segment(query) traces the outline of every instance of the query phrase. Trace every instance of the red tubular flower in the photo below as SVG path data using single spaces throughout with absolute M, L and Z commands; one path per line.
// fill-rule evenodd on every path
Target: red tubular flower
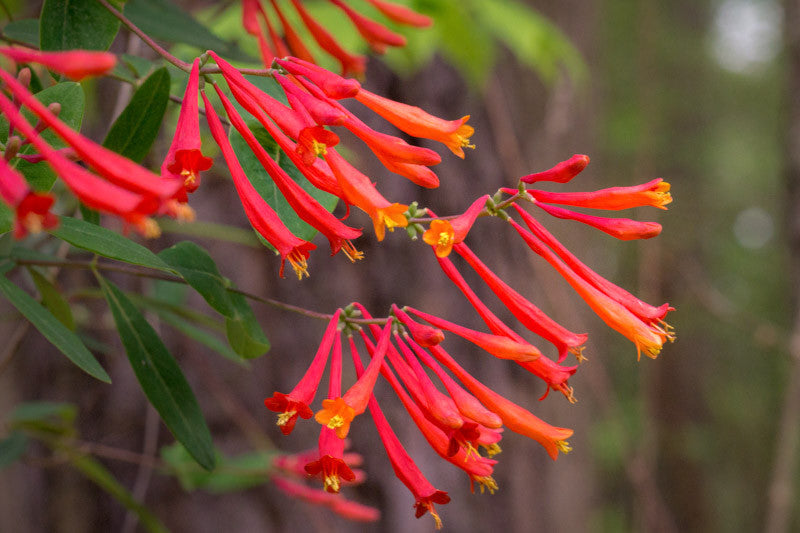
M 380 511 L 374 508 L 360 504 L 322 490 L 315 489 L 279 475 L 273 475 L 271 481 L 280 489 L 290 496 L 313 504 L 327 507 L 345 518 L 356 521 L 377 521 L 380 517 Z
M 359 258 L 352 252 L 353 248 L 349 241 L 360 236 L 362 231 L 350 227 L 344 224 L 322 206 L 307 192 L 300 185 L 293 181 L 283 169 L 271 158 L 219 87 L 214 85 L 232 124 L 241 135 L 298 216 L 323 234 L 329 241 L 332 255 L 343 249 L 352 262 Z
M 290 101 L 294 97 L 304 109 L 308 112 L 315 123 L 321 126 L 332 125 L 343 125 L 347 115 L 337 108 L 329 104 L 324 100 L 316 98 L 293 83 L 289 81 L 286 77 L 276 73 L 272 76 L 280 84 Z M 297 108 L 293 103 L 293 108 Z
M 433 20 L 429 17 L 416 12 L 404 6 L 381 0 L 366 0 L 379 10 L 388 18 L 398 23 L 418 27 L 427 27 L 433 25 Z
M 271 398 L 265 399 L 265 405 L 269 410 L 279 413 L 277 424 L 284 435 L 290 434 L 294 428 L 298 416 L 308 420 L 314 414 L 309 406 L 316 394 L 336 334 L 341 310 L 337 309 L 327 327 L 320 345 L 312 362 L 303 377 L 293 390 L 287 394 L 275 392 Z
M 542 354 L 536 347 L 527 343 L 518 342 L 507 337 L 484 333 L 469 329 L 410 307 L 406 307 L 409 311 L 437 327 L 451 332 L 475 344 L 494 356 L 501 359 L 507 359 L 515 361 L 526 362 L 540 358 Z
M 355 11 L 347 4 L 341 0 L 329 0 L 335 5 L 341 9 L 350 19 L 358 31 L 376 53 L 383 54 L 388 46 L 402 47 L 406 44 L 406 40 L 403 36 L 393 32 L 379 23 Z
M 44 66 L 51 70 L 65 75 L 74 81 L 78 81 L 88 76 L 94 76 L 103 75 L 115 67 L 117 60 L 115 55 L 107 52 L 80 50 L 46 52 L 20 47 L 15 48 L 7 47 L 0 47 L 0 53 L 12 60 L 19 63 L 36 63 Z
M 648 239 L 659 235 L 662 229 L 660 224 L 653 222 L 644 222 L 623 218 L 610 218 L 587 215 L 547 204 L 537 202 L 536 205 L 551 215 L 557 218 L 575 220 L 596 228 L 618 239 L 623 240 Z
M 472 376 L 465 370 L 444 350 L 439 346 L 430 347 L 431 352 L 437 360 L 455 374 L 462 383 L 486 406 L 493 412 L 499 415 L 506 427 L 515 432 L 526 436 L 540 443 L 545 449 L 552 459 L 556 459 L 559 451 L 566 452 L 571 451 L 566 440 L 574 433 L 570 429 L 555 427 L 543 421 L 528 411 L 493 391 Z
M 410 145 L 400 138 L 378 132 L 374 130 L 352 115 L 345 121 L 344 126 L 359 138 L 377 155 L 397 163 L 402 163 L 429 166 L 441 163 L 441 157 L 434 151 L 426 148 Z
M 333 503 L 332 510 L 341 516 L 349 520 L 361 522 L 374 522 L 380 520 L 380 511 L 376 508 L 364 505 L 354 501 L 341 498 L 337 498 Z
M 440 329 L 434 328 L 417 322 L 412 319 L 401 309 L 394 304 L 391 309 L 395 315 L 409 331 L 412 337 L 419 345 L 427 347 L 438 344 L 444 340 L 444 334 Z
M 166 157 L 161 167 L 162 176 L 179 180 L 183 183 L 186 192 L 193 192 L 199 187 L 199 172 L 207 170 L 211 167 L 213 160 L 201 154 L 201 141 L 199 127 L 198 93 L 199 81 L 199 61 L 197 57 L 193 63 L 186 89 L 183 98 L 177 126 L 174 137 Z
M 329 148 L 337 145 L 339 141 L 339 137 L 334 133 L 321 126 L 312 126 L 314 127 L 304 128 L 300 133 L 295 151 L 301 158 L 304 165 L 309 166 L 313 165 L 315 159 L 320 155 L 324 156 Z
M 527 190 L 536 200 L 541 202 L 608 210 L 620 210 L 644 206 L 651 206 L 667 210 L 666 205 L 672 202 L 669 183 L 657 178 L 641 185 L 624 187 L 613 187 L 590 192 L 574 192 L 560 193 L 536 190 Z
M 581 353 L 587 338 L 587 334 L 577 334 L 568 330 L 556 322 L 504 282 L 483 264 L 471 250 L 464 243 L 453 246 L 457 253 L 462 256 L 481 277 L 514 316 L 530 330 L 551 342 L 559 350 L 559 362 L 565 358 L 568 351 L 577 355 Z
M 220 121 L 203 91 L 203 97 L 207 120 L 213 137 L 221 149 L 249 221 L 252 225 L 278 252 L 281 256 L 281 265 L 280 274 L 283 278 L 284 261 L 288 259 L 299 279 L 304 275 L 308 276 L 307 261 L 309 254 L 316 246 L 294 236 L 283 223 L 277 214 L 258 193 L 247 178 L 234 152 Z
M 14 235 L 15 239 L 21 239 L 29 233 L 37 233 L 44 229 L 48 229 L 58 225 L 58 217 L 49 211 L 55 200 L 51 195 L 35 193 L 30 188 L 24 177 L 8 164 L 4 157 L 0 157 L 0 196 L 15 212 Z
M 376 236 L 380 242 L 384 239 L 387 227 L 391 232 L 396 227 L 406 227 L 408 223 L 405 213 L 409 207 L 405 204 L 391 203 L 382 196 L 367 177 L 351 165 L 334 150 L 328 150 L 325 159 L 336 177 L 344 199 L 349 203 L 358 207 L 368 214 L 372 219 Z
M 466 124 L 469 115 L 465 116 L 458 120 L 448 121 L 429 114 L 418 107 L 405 104 L 385 98 L 362 89 L 354 96 L 357 100 L 404 132 L 415 137 L 431 139 L 445 144 L 454 154 L 463 159 L 464 155 L 463 147 L 475 148 L 470 144 L 469 139 L 474 132 L 474 128 Z
M 419 164 L 411 164 L 397 161 L 379 152 L 374 152 L 376 156 L 386 168 L 392 172 L 402 176 L 419 186 L 429 188 L 435 188 L 439 186 L 439 178 L 431 169 L 426 166 Z
M 386 324 L 381 335 L 374 355 L 365 372 L 361 374 L 356 382 L 343 396 L 332 399 L 322 400 L 323 409 L 316 413 L 315 418 L 319 423 L 335 431 L 340 440 L 345 438 L 349 431 L 350 425 L 354 417 L 365 411 L 373 390 L 390 341 L 391 321 Z
M 281 37 L 276 31 L 262 5 L 260 0 L 259 0 L 257 8 L 265 24 L 277 57 L 284 57 L 289 55 L 289 50 Z M 265 67 L 269 68 L 271 64 L 271 61 L 270 64 L 265 64 Z
M 657 308 L 637 298 L 628 292 L 599 275 L 583 263 L 565 247 L 531 215 L 514 203 L 515 208 L 532 233 L 542 241 L 550 248 L 575 272 L 587 281 L 613 299 L 619 302 L 644 321 L 650 323 L 662 322 L 668 312 L 675 309 L 665 303 Z
M 21 84 L 10 74 L 0 68 L 0 77 L 14 96 L 69 145 L 73 148 L 80 158 L 107 180 L 133 192 L 153 197 L 163 203 L 179 195 L 183 189 L 183 184 L 163 179 L 130 160 L 114 152 L 103 147 L 71 129 L 56 117 Z M 166 211 L 166 204 L 161 208 Z
M 278 59 L 277 62 L 287 71 L 296 76 L 304 76 L 323 91 L 325 95 L 336 100 L 353 97 L 361 90 L 361 85 L 357 80 L 344 78 L 314 64 L 296 57 L 291 57 L 284 59 Z
M 20 131 L 31 143 L 76 196 L 82 202 L 90 208 L 120 216 L 146 237 L 157 237 L 160 232 L 157 224 L 146 216 L 155 212 L 159 205 L 155 198 L 138 194 L 103 180 L 67 158 L 61 152 L 50 147 L 27 121 L 10 100 L 0 93 L 0 110 L 14 127 Z
M 447 504 L 450 500 L 447 492 L 438 490 L 427 480 L 403 446 L 389 424 L 373 394 L 370 398 L 368 405 L 372 418 L 396 476 L 411 492 L 415 499 L 416 518 L 420 517 L 428 511 L 434 519 L 437 529 L 441 529 L 442 523 L 440 518 L 435 509 L 434 504 Z M 358 376 L 362 375 L 364 370 L 353 339 L 350 336 L 349 340 L 354 366 Z
M 674 340 L 674 334 L 669 331 L 669 326 L 662 328 L 653 324 L 646 323 L 617 301 L 613 299 L 592 285 L 573 271 L 540 241 L 510 218 L 509 222 L 535 252 L 543 257 L 558 271 L 593 310 L 606 324 L 631 340 L 637 348 L 637 360 L 640 356 L 642 351 L 649 357 L 656 358 L 665 342 Z
M 528 183 L 532 183 L 540 181 L 551 181 L 561 183 L 565 183 L 569 181 L 586 168 L 590 161 L 588 156 L 580 154 L 576 154 L 569 159 L 558 164 L 549 170 L 524 176 L 519 180 Z
M 345 76 L 350 73 L 360 76 L 364 74 L 366 67 L 366 60 L 364 56 L 350 54 L 342 48 L 329 32 L 308 13 L 300 0 L 292 0 L 293 5 L 311 34 L 320 47 L 337 60 L 342 65 L 342 75 Z
M 484 195 L 476 200 L 462 215 L 450 220 L 433 220 L 429 228 L 423 235 L 423 240 L 434 248 L 437 257 L 442 258 L 448 256 L 452 250 L 453 245 L 463 241 L 477 218 L 484 208 L 489 197 L 488 195 Z
M 280 8 L 276 0 L 270 0 L 273 8 L 280 20 L 281 24 L 287 44 L 293 56 L 309 62 L 314 63 L 313 57 Z
M 338 493 L 341 485 L 340 478 L 345 481 L 351 482 L 355 480 L 355 475 L 343 459 L 345 445 L 345 441 L 339 438 L 331 428 L 323 426 L 320 433 L 318 459 L 305 465 L 305 471 L 312 476 L 322 474 L 324 487 L 327 492 Z M 331 360 L 328 399 L 334 399 L 339 397 L 341 392 L 342 355 L 341 336 L 336 334 Z

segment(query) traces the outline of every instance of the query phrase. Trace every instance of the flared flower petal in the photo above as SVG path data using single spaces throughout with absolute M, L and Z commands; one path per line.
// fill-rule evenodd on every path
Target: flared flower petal
M 55 200 L 51 195 L 36 193 L 30 189 L 24 177 L 16 170 L 9 165 L 5 158 L 0 157 L 0 198 L 15 211 L 14 234 L 15 239 L 21 239 L 29 233 L 36 233 L 54 227 L 58 224 L 58 217 L 49 211 Z
M 437 219 L 432 221 L 430 227 L 423 235 L 423 240 L 434 248 L 436 255 L 440 258 L 447 257 L 452 250 L 453 245 L 463 242 L 476 219 L 482 211 L 489 197 L 486 195 L 479 198 L 468 208 L 466 212 L 451 220 L 445 220 Z

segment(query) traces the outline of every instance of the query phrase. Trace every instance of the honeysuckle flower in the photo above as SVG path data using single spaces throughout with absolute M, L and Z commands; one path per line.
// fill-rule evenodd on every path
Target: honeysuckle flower
M 553 320 L 532 303 L 504 282 L 484 264 L 475 255 L 464 243 L 453 246 L 457 253 L 466 260 L 517 319 L 521 322 L 530 330 L 551 342 L 559 350 L 559 363 L 566 357 L 567 351 L 579 355 L 587 338 L 587 334 L 577 334 L 570 331 Z
M 392 310 L 395 315 L 408 330 L 411 336 L 419 345 L 427 347 L 438 344 L 444 340 L 444 334 L 440 329 L 431 327 L 412 320 L 402 309 L 393 304 Z
M 367 2 L 373 5 L 387 17 L 397 23 L 418 27 L 427 27 L 433 24 L 433 20 L 429 17 L 416 12 L 407 7 L 382 0 L 367 0 Z
M 199 186 L 199 172 L 210 169 L 213 160 L 202 155 L 199 125 L 198 93 L 199 81 L 199 57 L 193 63 L 182 102 L 178 121 L 173 140 L 161 168 L 162 177 L 179 180 L 183 183 L 185 191 L 189 193 L 194 192 Z
M 448 220 L 437 219 L 432 221 L 428 230 L 424 231 L 423 238 L 425 242 L 433 247 L 437 257 L 442 258 L 448 256 L 452 250 L 453 245 L 463 242 L 476 219 L 485 206 L 490 196 L 486 195 L 479 198 L 461 215 L 455 218 Z
M 424 165 L 405 163 L 391 158 L 380 152 L 374 152 L 376 156 L 385 167 L 392 172 L 402 176 L 408 179 L 415 184 L 427 188 L 435 188 L 439 186 L 439 178 L 431 169 Z
M 674 340 L 674 335 L 668 326 L 661 327 L 654 324 L 646 323 L 620 303 L 610 297 L 578 275 L 572 270 L 541 242 L 536 237 L 516 223 L 512 218 L 509 222 L 535 252 L 547 260 L 562 276 L 606 324 L 631 340 L 637 348 L 637 360 L 643 351 L 648 357 L 656 358 L 665 342 Z
M 283 31 L 286 43 L 291 51 L 292 55 L 302 60 L 313 63 L 314 59 L 304 43 L 284 14 L 275 0 L 270 0 L 272 5 L 273 9 L 279 18 Z
M 363 75 L 366 69 L 366 59 L 364 56 L 351 54 L 344 50 L 332 35 L 318 22 L 308 13 L 300 0 L 292 0 L 293 5 L 316 42 L 323 50 L 333 57 L 341 64 L 343 77 L 352 72 L 357 76 Z
M 361 231 L 344 224 L 326 209 L 297 183 L 271 158 L 219 87 L 214 85 L 232 124 L 241 135 L 261 164 L 270 176 L 289 204 L 299 217 L 319 231 L 329 240 L 332 255 L 343 249 L 351 261 L 358 260 L 359 256 L 349 241 L 360 236 Z
M 350 520 L 367 522 L 378 521 L 381 515 L 379 510 L 322 490 L 316 489 L 288 478 L 278 475 L 273 475 L 270 480 L 281 490 L 291 497 L 303 500 L 309 503 L 330 508 L 334 512 Z
M 552 192 L 529 189 L 527 192 L 537 200 L 541 202 L 608 210 L 620 210 L 644 206 L 651 206 L 666 210 L 666 205 L 672 202 L 669 183 L 657 178 L 641 185 L 621 187 L 613 187 L 590 192 Z
M 596 228 L 618 239 L 623 240 L 649 239 L 660 234 L 662 229 L 661 225 L 655 222 L 643 222 L 625 218 L 610 218 L 587 215 L 536 201 L 536 206 L 542 209 L 552 216 L 563 219 L 574 220 Z
M 540 443 L 545 449 L 552 459 L 556 459 L 559 451 L 566 453 L 571 449 L 566 440 L 574 433 L 570 429 L 555 427 L 543 421 L 528 411 L 493 391 L 468 373 L 440 346 L 434 346 L 429 349 L 436 359 L 447 368 L 487 407 L 501 418 L 505 427 L 515 432 L 528 437 Z
M 448 121 L 429 114 L 420 108 L 391 100 L 370 92 L 362 88 L 355 96 L 357 100 L 407 134 L 417 137 L 431 139 L 445 144 L 454 154 L 463 159 L 464 155 L 463 147 L 475 148 L 470 143 L 469 138 L 474 134 L 474 128 L 466 124 L 469 114 L 460 119 Z
M 311 364 L 300 381 L 290 393 L 286 394 L 275 392 L 271 398 L 265 399 L 265 405 L 269 410 L 279 413 L 277 424 L 284 435 L 290 434 L 294 428 L 298 416 L 304 419 L 309 419 L 313 416 L 313 412 L 309 406 L 312 402 L 315 396 L 331 350 L 337 330 L 341 310 L 337 309 L 327 327 L 320 345 Z
M 21 239 L 29 233 L 37 233 L 44 229 L 55 227 L 58 223 L 58 217 L 49 211 L 55 200 L 53 196 L 48 194 L 42 194 L 32 191 L 24 177 L 16 170 L 9 165 L 5 158 L 0 157 L 0 197 L 15 211 L 14 234 L 15 239 Z
M 64 75 L 75 81 L 79 81 L 88 76 L 96 76 L 105 74 L 115 67 L 117 60 L 115 55 L 107 52 L 84 50 L 74 50 L 45 52 L 22 47 L 0 47 L 1 54 L 18 63 L 34 63 L 42 65 L 49 69 Z
M 45 160 L 44 155 L 37 153 L 31 154 L 18 154 L 15 156 L 32 164 L 38 163 Z M 66 147 L 55 150 L 68 159 L 75 161 L 78 160 L 78 157 L 74 150 L 70 147 Z
M 327 148 L 338 145 L 339 139 L 337 135 L 321 126 L 315 126 L 304 128 L 300 133 L 295 151 L 301 158 L 303 162 L 306 166 L 312 166 L 317 156 L 324 156 L 327 152 Z
M 528 175 L 520 178 L 520 181 L 527 183 L 532 183 L 540 181 L 549 181 L 561 183 L 565 183 L 569 181 L 586 168 L 590 161 L 588 156 L 580 154 L 576 154 L 569 159 L 560 163 L 548 170 L 541 172 Z
M 323 91 L 325 95 L 336 100 L 353 97 L 360 91 L 361 87 L 360 83 L 356 80 L 342 77 L 335 74 L 310 62 L 301 59 L 297 57 L 291 57 L 284 59 L 278 59 L 277 63 L 290 73 L 296 76 L 303 76 L 308 79 Z
M 213 137 L 219 146 L 225 159 L 246 214 L 252 226 L 277 250 L 281 257 L 280 275 L 283 276 L 284 263 L 287 258 L 299 279 L 308 275 L 307 266 L 307 259 L 311 250 L 317 247 L 313 244 L 302 240 L 293 235 L 286 227 L 277 214 L 258 193 L 247 178 L 236 156 L 219 119 L 213 107 L 208 100 L 204 92 L 202 92 L 208 124 Z
M 323 99 L 319 99 L 301 89 L 296 85 L 288 80 L 286 77 L 276 73 L 273 77 L 280 84 L 291 104 L 293 98 L 308 112 L 316 124 L 321 126 L 332 125 L 341 125 L 345 122 L 347 115 L 335 106 L 331 105 Z M 293 108 L 298 108 L 293 103 Z
M 355 11 L 345 2 L 341 0 L 329 0 L 335 5 L 341 9 L 350 19 L 360 34 L 375 52 L 381 54 L 385 52 L 387 46 L 401 47 L 406 44 L 406 40 L 403 36 L 393 32 L 379 23 Z
M 342 440 L 347 436 L 352 420 L 357 416 L 365 411 L 376 382 L 385 355 L 390 341 L 391 321 L 385 327 L 379 339 L 377 348 L 366 370 L 342 397 L 322 401 L 323 409 L 316 413 L 315 418 L 319 423 L 335 431 L 337 436 Z
M 157 237 L 160 233 L 159 227 L 148 215 L 153 214 L 160 205 L 155 198 L 138 194 L 108 182 L 92 174 L 84 168 L 65 157 L 61 151 L 56 150 L 49 146 L 29 123 L 10 100 L 0 93 L 0 110 L 10 123 L 26 137 L 80 201 L 90 208 L 119 216 L 143 235 L 147 237 Z
M 599 275 L 583 263 L 562 244 L 531 215 L 515 204 L 515 208 L 531 232 L 542 241 L 551 249 L 575 272 L 597 288 L 613 299 L 619 302 L 644 321 L 650 323 L 657 323 L 662 322 L 669 311 L 674 310 L 668 303 L 655 307 L 643 301 Z
M 435 151 L 425 148 L 411 145 L 399 138 L 378 132 L 369 127 L 351 114 L 343 125 L 358 137 L 376 154 L 394 162 L 427 166 L 435 165 L 441 162 L 441 158 Z
M 407 306 L 408 311 L 437 327 L 451 332 L 475 344 L 497 358 L 523 362 L 535 360 L 542 356 L 541 352 L 534 346 L 527 343 L 518 342 L 507 337 L 472 330 Z
M 409 205 L 388 202 L 377 190 L 369 179 L 347 162 L 334 150 L 328 150 L 325 159 L 336 177 L 344 198 L 347 202 L 360 208 L 371 217 L 377 239 L 381 242 L 385 236 L 385 229 L 393 231 L 395 227 L 406 227 L 408 223 L 405 213 Z

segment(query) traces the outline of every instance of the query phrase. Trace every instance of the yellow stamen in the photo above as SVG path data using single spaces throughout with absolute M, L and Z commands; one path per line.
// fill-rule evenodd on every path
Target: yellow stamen
M 307 262 L 304 256 L 296 251 L 291 253 L 286 257 L 290 263 L 299 280 L 303 280 L 303 276 L 309 277 L 307 266 Z
M 476 459 L 480 458 L 480 454 L 478 450 L 474 447 L 472 443 L 466 440 L 462 445 L 465 451 L 465 455 L 464 462 L 467 462 L 473 455 Z
M 152 218 L 146 217 L 137 225 L 145 238 L 157 238 L 161 235 L 161 231 L 159 226 L 157 222 Z
M 197 174 L 193 170 L 187 169 L 183 169 L 180 174 L 184 179 L 184 186 L 189 187 L 193 186 L 197 179 Z
M 502 452 L 501 448 L 498 444 L 494 443 L 487 446 L 488 445 L 482 445 L 487 454 L 490 458 Z
M 44 217 L 36 213 L 30 212 L 21 220 L 23 226 L 28 232 L 32 234 L 36 234 L 40 233 L 43 229 L 43 223 Z
M 355 262 L 364 258 L 364 253 L 356 249 L 352 242 L 348 240 L 344 242 L 342 246 L 342 250 L 351 262 Z
M 332 417 L 331 418 L 326 425 L 330 429 L 334 429 L 343 426 L 345 422 L 344 418 L 340 415 L 337 414 Z
M 297 413 L 296 409 L 291 411 L 287 411 L 279 414 L 277 424 L 279 426 L 285 426 Z
M 568 442 L 564 440 L 559 440 L 555 442 L 556 447 L 561 451 L 561 452 L 566 454 L 573 450 L 572 449 Z
M 323 143 L 321 143 L 314 139 L 312 139 L 312 148 L 316 155 L 323 155 L 323 156 L 327 154 L 327 145 Z
M 428 510 L 431 516 L 434 518 L 435 522 L 435 529 L 437 530 L 441 530 L 443 526 L 442 520 L 441 519 L 439 515 L 434 510 L 432 506 L 428 506 Z
M 570 352 L 575 356 L 578 363 L 580 364 L 588 360 L 583 354 L 585 346 L 580 346 L 578 347 L 570 348 Z
M 477 477 L 473 479 L 479 483 L 480 487 L 481 494 L 483 494 L 485 489 L 489 491 L 492 495 L 497 489 L 498 491 L 498 486 L 495 480 L 490 476 L 483 477 Z
M 332 474 L 334 475 L 324 476 L 324 488 L 327 492 L 338 493 L 340 490 L 340 481 L 338 475 Z
M 452 234 L 448 232 L 440 232 L 438 236 L 437 244 L 440 246 L 445 246 L 450 243 L 452 238 Z

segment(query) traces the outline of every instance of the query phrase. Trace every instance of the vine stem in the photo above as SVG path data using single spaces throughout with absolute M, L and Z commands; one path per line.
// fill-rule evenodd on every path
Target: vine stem
M 185 72 L 190 72 L 192 65 L 182 60 L 171 54 L 165 49 L 157 43 L 121 12 L 114 7 L 106 0 L 97 0 L 100 4 L 132 32 L 135 34 L 159 55 L 167 61 Z M 273 75 L 275 69 L 236 69 L 241 73 L 246 75 L 265 76 L 269 77 Z M 201 74 L 214 74 L 223 72 L 219 67 L 205 67 L 199 70 Z

